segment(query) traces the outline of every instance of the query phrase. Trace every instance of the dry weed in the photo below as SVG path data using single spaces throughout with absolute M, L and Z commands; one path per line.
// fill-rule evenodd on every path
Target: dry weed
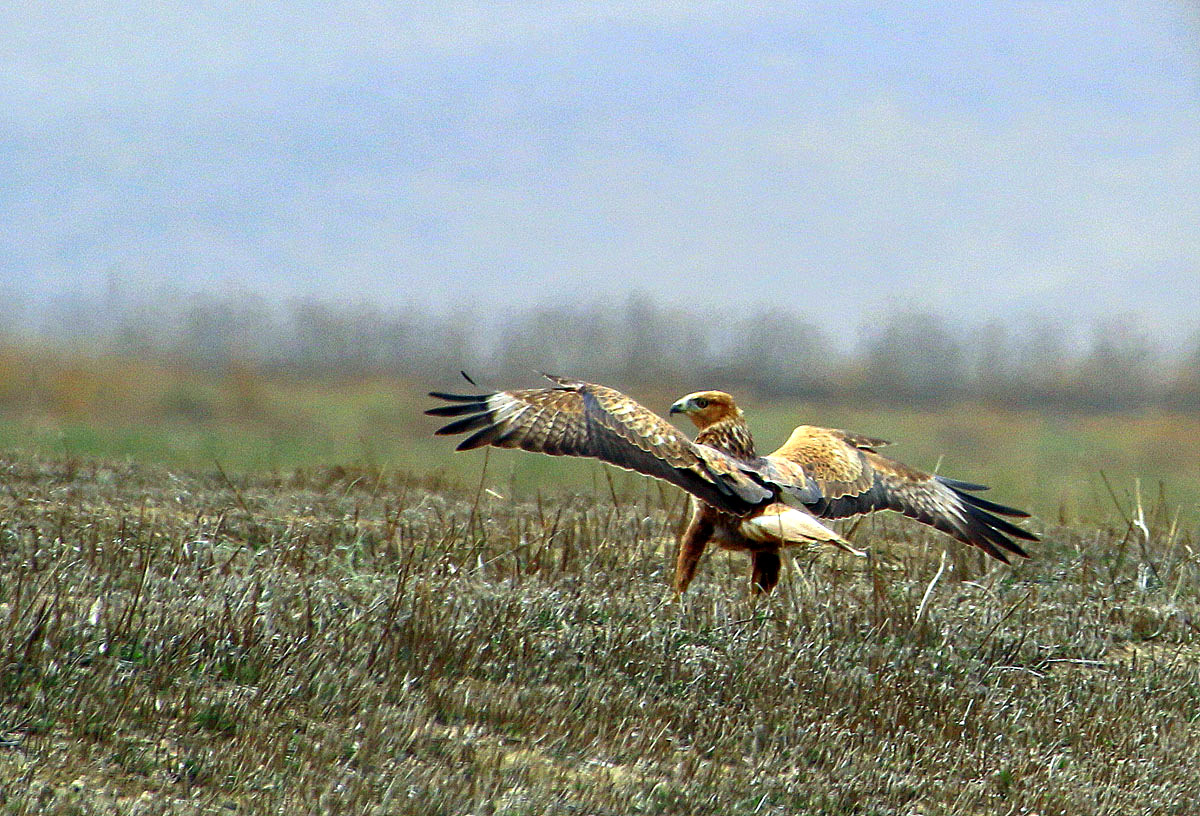
M 744 591 L 745 563 L 725 553 L 711 555 L 689 595 L 670 600 L 665 586 L 681 503 L 672 492 L 614 502 L 609 493 L 514 504 L 486 490 L 460 491 L 395 474 L 338 468 L 251 479 L 68 460 L 0 461 L 0 813 L 842 814 L 1190 814 L 1200 796 L 1200 664 L 1196 654 L 1198 570 L 1190 539 L 1162 513 L 1134 514 L 1112 528 L 1050 529 L 1034 560 L 1013 571 L 957 551 L 942 564 L 943 537 L 903 523 L 879 518 L 857 532 L 878 554 L 868 567 L 833 555 L 800 556 L 774 597 L 756 604 Z

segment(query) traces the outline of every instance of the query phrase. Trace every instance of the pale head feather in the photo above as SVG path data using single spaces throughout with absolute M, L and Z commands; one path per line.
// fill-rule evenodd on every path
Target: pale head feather
M 691 393 L 676 401 L 671 407 L 671 413 L 682 413 L 688 416 L 698 428 L 703 429 L 723 420 L 733 418 L 741 418 L 743 414 L 729 394 L 721 391 L 710 390 Z

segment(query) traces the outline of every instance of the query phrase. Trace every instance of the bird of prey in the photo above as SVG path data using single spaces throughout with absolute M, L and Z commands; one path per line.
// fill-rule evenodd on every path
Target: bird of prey
M 687 415 L 699 430 L 694 442 L 670 423 L 616 389 L 545 374 L 552 386 L 472 395 L 433 392 L 429 394 L 448 403 L 425 411 L 429 415 L 458 418 L 437 430 L 437 434 L 471 433 L 456 446 L 460 451 L 488 445 L 568 456 L 589 457 L 670 482 L 692 495 L 692 517 L 680 540 L 673 586 L 680 594 L 687 589 L 707 544 L 748 552 L 752 559 L 751 590 L 768 594 L 778 583 L 781 548 L 795 544 L 826 543 L 859 555 L 864 554 L 820 521 L 894 509 L 1009 564 L 1009 555 L 1029 557 L 1017 540 L 1038 541 L 1035 535 L 1000 517 L 1029 518 L 1027 513 L 975 496 L 987 487 L 913 469 L 877 453 L 885 441 L 839 430 L 802 425 L 774 453 L 759 456 L 743 414 L 729 394 L 719 391 L 694 392 L 673 403 L 669 413 Z

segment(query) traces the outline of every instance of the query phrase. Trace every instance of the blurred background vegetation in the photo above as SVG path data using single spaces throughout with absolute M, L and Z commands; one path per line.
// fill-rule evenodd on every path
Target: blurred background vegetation
M 718 387 L 739 396 L 762 447 L 769 450 L 800 422 L 844 427 L 897 441 L 893 455 L 915 465 L 994 485 L 1004 498 L 1062 522 L 1111 517 L 1115 505 L 1127 506 L 1138 489 L 1192 519 L 1200 505 L 1200 348 L 1159 349 L 1132 319 L 1112 318 L 1084 328 L 1030 320 L 962 326 L 936 314 L 900 309 L 864 327 L 852 348 L 838 346 L 816 321 L 781 307 L 728 315 L 668 308 L 636 295 L 621 303 L 531 308 L 501 320 L 483 310 L 436 314 L 311 301 L 280 307 L 249 295 L 147 298 L 113 290 L 105 298 L 61 300 L 36 325 L 8 323 L 0 336 L 0 445 L 11 451 L 138 460 L 182 467 L 254 472 L 334 465 L 367 465 L 474 483 L 484 472 L 484 454 L 452 455 L 452 443 L 431 436 L 437 422 L 421 414 L 429 387 L 472 391 L 457 373 L 466 369 L 487 389 L 537 384 L 537 369 L 612 384 L 660 411 L 683 392 Z M 647 481 L 619 472 L 610 479 L 599 465 L 496 451 L 488 454 L 486 480 L 503 495 L 525 496 L 544 490 L 648 491 Z

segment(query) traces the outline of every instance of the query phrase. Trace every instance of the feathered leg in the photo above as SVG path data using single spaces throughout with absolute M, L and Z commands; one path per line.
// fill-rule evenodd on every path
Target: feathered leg
M 715 530 L 712 520 L 705 517 L 700 508 L 694 508 L 692 517 L 680 540 L 674 582 L 674 590 L 680 594 L 686 590 L 694 575 L 699 561 Z
M 751 591 L 755 594 L 769 594 L 778 583 L 781 565 L 781 558 L 778 550 L 755 551 L 751 555 L 753 563 L 751 579 Z

